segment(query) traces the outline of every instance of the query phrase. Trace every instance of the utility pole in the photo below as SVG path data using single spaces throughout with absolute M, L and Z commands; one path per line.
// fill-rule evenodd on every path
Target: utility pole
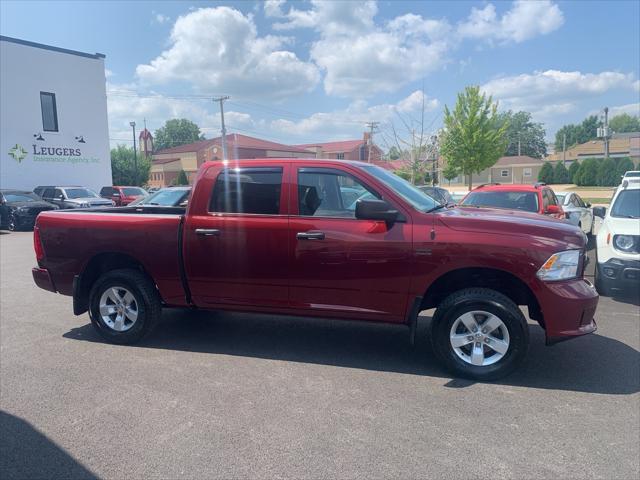
M 518 137 L 518 156 L 521 156 L 521 142 L 519 134 Z
M 566 161 L 566 133 L 563 133 L 563 163 L 567 162 Z
M 226 134 L 226 130 L 224 120 L 224 115 L 223 102 L 231 97 L 227 96 L 220 96 L 218 97 L 214 97 L 213 100 L 215 102 L 219 102 L 220 106 L 221 122 L 221 135 L 222 151 L 223 161 L 227 159 L 227 151 Z
M 133 140 L 134 162 L 134 185 L 138 186 L 137 185 L 138 176 L 137 159 L 136 137 L 135 128 L 136 124 L 135 121 L 133 121 L 129 123 L 133 130 Z
M 370 163 L 371 161 L 371 153 L 373 141 L 373 137 L 374 131 L 375 129 L 376 131 L 379 124 L 379 122 L 375 121 L 371 121 L 366 123 L 366 126 L 369 127 L 370 131 L 370 135 L 368 141 L 368 155 L 367 162 Z
M 604 123 L 603 127 L 597 127 L 597 137 L 603 138 L 604 148 L 604 155 L 605 159 L 609 159 L 609 140 L 611 136 L 608 121 L 608 107 L 604 107 Z

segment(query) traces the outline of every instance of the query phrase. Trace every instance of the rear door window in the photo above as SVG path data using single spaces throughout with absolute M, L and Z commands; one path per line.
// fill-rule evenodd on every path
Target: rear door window
M 63 195 L 63 193 L 61 189 L 55 189 L 53 194 L 53 198 L 60 199 L 61 195 Z
M 103 196 L 109 196 L 113 195 L 113 188 L 111 187 L 103 187 L 101 190 L 100 195 Z
M 244 169 L 226 169 L 221 172 L 215 182 L 209 206 L 209 212 L 224 213 L 275 215 L 280 214 L 280 203 L 282 187 L 282 179 L 283 171 L 281 167 L 257 167 Z

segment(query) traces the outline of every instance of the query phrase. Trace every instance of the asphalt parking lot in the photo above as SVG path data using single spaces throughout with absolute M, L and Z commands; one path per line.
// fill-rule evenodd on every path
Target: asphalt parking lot
M 525 367 L 499 383 L 483 384 L 453 379 L 436 364 L 425 336 L 430 317 L 421 318 L 419 342 L 413 349 L 407 343 L 407 330 L 383 325 L 237 314 L 191 314 L 181 311 L 165 311 L 159 330 L 137 347 L 104 344 L 93 331 L 86 315 L 74 317 L 70 298 L 39 290 L 32 282 L 30 269 L 35 263 L 30 232 L 0 234 L 0 478 L 354 478 L 640 478 L 640 314 L 636 299 L 601 298 L 596 318 L 600 327 L 596 334 L 545 348 L 542 329 L 532 325 L 532 344 Z

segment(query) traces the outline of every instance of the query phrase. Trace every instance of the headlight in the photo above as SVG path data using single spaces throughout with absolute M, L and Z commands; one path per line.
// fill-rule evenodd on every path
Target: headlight
M 580 250 L 570 250 L 568 251 L 560 252 L 553 255 L 546 261 L 536 274 L 539 279 L 546 281 L 554 281 L 570 279 L 578 276 L 578 271 L 580 255 Z
M 634 240 L 633 236 L 629 235 L 614 235 L 613 241 L 614 247 L 618 249 L 623 251 L 628 252 L 632 250 L 634 245 Z

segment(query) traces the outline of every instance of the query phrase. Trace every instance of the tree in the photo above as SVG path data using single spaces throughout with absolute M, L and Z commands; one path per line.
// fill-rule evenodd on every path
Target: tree
M 597 129 L 600 124 L 597 116 L 593 115 L 588 117 L 579 125 L 570 124 L 564 126 L 557 131 L 555 138 L 555 149 L 559 152 L 563 150 L 563 143 L 564 135 L 566 135 L 566 147 L 567 149 L 577 144 L 584 143 L 596 138 L 597 133 Z
M 174 147 L 191 143 L 205 139 L 201 133 L 199 127 L 194 123 L 187 119 L 172 119 L 165 122 L 165 125 L 155 131 L 154 145 L 157 150 Z
M 556 165 L 554 169 L 553 179 L 553 183 L 558 184 L 564 184 L 569 183 L 569 173 L 565 166 L 563 161 L 559 161 Z
M 543 165 L 538 175 L 538 181 L 543 183 L 552 184 L 554 181 L 554 171 L 553 167 L 551 163 L 547 161 Z
M 640 132 L 640 118 L 637 116 L 632 116 L 626 113 L 622 113 L 624 114 L 617 115 L 612 118 L 609 123 L 610 129 L 615 133 Z
M 143 155 L 137 155 L 137 176 L 134 161 L 134 149 L 123 145 L 119 145 L 111 151 L 112 180 L 114 185 L 132 185 L 141 186 L 147 183 L 149 178 L 149 173 L 151 165 L 150 160 Z
M 602 186 L 617 186 L 620 182 L 620 177 L 617 176 L 616 171 L 616 164 L 613 159 L 609 158 L 610 159 L 605 159 L 599 162 L 597 174 L 597 185 Z
M 616 160 L 616 177 L 619 184 L 621 178 L 627 171 L 634 170 L 634 165 L 629 157 L 621 157 Z
M 450 164 L 446 164 L 448 165 L 443 169 L 442 173 L 443 177 L 448 181 L 449 185 L 451 181 L 452 180 L 457 177 L 459 173 L 456 168 L 452 167 Z
M 178 175 L 174 181 L 174 185 L 189 185 L 188 178 L 185 171 L 181 169 Z
M 531 114 L 525 111 L 513 112 L 509 110 L 498 115 L 500 125 L 506 122 L 508 126 L 505 134 L 507 141 L 507 147 L 504 155 L 509 156 L 514 156 L 519 154 L 519 149 L 521 155 L 527 155 L 536 158 L 543 158 L 546 154 L 546 143 L 545 138 L 546 132 L 542 123 L 536 123 L 531 120 Z
M 493 104 L 492 97 L 481 94 L 478 86 L 465 87 L 464 92 L 458 94 L 455 107 L 452 112 L 445 105 L 444 131 L 441 138 L 441 153 L 451 167 L 468 176 L 468 188 L 472 190 L 472 174 L 493 166 L 506 150 L 506 142 L 505 133 L 508 127 L 508 120 L 499 124 L 497 113 L 497 104 Z
M 388 152 L 388 156 L 389 160 L 396 160 L 401 157 L 402 153 L 400 149 L 399 149 L 395 146 L 391 146 L 391 147 Z
M 580 165 L 577 160 L 576 160 L 571 163 L 571 164 L 568 170 L 569 183 L 570 182 L 575 184 L 576 182 L 575 178 L 580 166 Z
M 575 177 L 575 181 L 576 185 L 581 186 L 593 186 L 597 185 L 598 163 L 598 159 L 594 158 L 587 158 L 582 162 L 578 171 Z

